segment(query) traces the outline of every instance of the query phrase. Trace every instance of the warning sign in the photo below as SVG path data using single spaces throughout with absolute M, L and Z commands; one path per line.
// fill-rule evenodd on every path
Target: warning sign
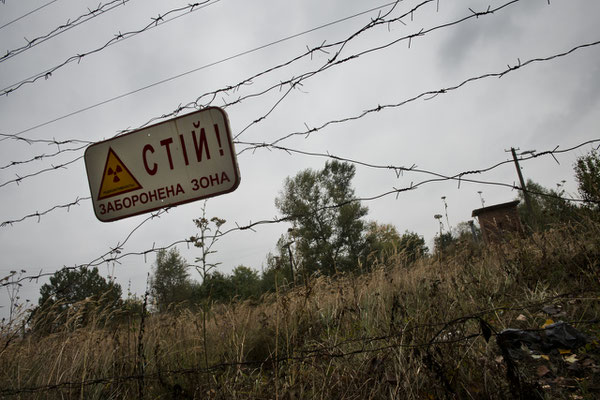
M 221 108 L 209 107 L 92 145 L 87 148 L 84 156 L 94 211 L 100 221 L 107 222 L 139 214 L 233 192 L 241 181 L 227 116 Z
M 109 147 L 107 158 L 105 165 L 99 192 L 98 199 L 99 200 L 141 189 L 142 187 L 125 165 L 119 158 L 113 150 L 113 149 Z

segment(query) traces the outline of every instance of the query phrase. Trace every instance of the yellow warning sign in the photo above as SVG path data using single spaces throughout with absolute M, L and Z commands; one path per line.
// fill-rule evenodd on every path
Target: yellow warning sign
M 98 200 L 100 200 L 136 190 L 141 189 L 142 187 L 133 175 L 127 168 L 114 151 L 109 147 L 108 155 L 105 165 L 99 192 L 98 196 Z

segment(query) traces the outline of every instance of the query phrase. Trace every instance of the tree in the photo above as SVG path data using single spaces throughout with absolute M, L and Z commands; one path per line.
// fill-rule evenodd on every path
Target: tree
M 428 251 L 424 238 L 413 232 L 406 231 L 401 236 L 392 224 L 379 224 L 375 222 L 370 222 L 367 227 L 366 240 L 366 261 L 368 266 L 376 260 L 386 263 L 390 260 L 392 256 L 399 256 L 409 264 L 424 256 Z
M 111 280 L 107 280 L 99 274 L 98 268 L 81 267 L 77 269 L 62 268 L 50 277 L 50 282 L 43 285 L 40 289 L 39 305 L 33 312 L 34 325 L 41 329 L 51 331 L 63 324 L 67 318 L 65 311 L 74 311 L 79 313 L 77 320 L 78 326 L 86 324 L 94 314 L 100 311 L 109 311 L 104 313 L 106 315 L 121 306 L 121 295 L 122 291 L 120 285 Z
M 213 301 L 218 302 L 226 302 L 236 298 L 243 300 L 252 297 L 258 297 L 261 293 L 261 283 L 257 272 L 250 268 L 241 265 L 233 269 L 232 275 L 226 275 L 218 271 L 213 271 L 207 274 L 202 283 L 194 287 L 194 296 L 197 302 L 201 304 L 206 304 Z
M 399 250 L 404 256 L 408 263 L 412 263 L 418 259 L 425 257 L 429 251 L 429 250 L 425 243 L 425 239 L 421 236 L 414 232 L 407 231 L 401 236 L 399 246 L 398 245 Z
M 580 195 L 584 200 L 595 203 L 597 209 L 600 202 L 600 155 L 597 150 L 592 150 L 591 152 L 581 157 L 577 158 L 574 168 L 575 172 L 575 176 L 578 183 L 578 191 Z
M 299 253 L 290 246 L 296 242 L 290 238 L 290 231 L 286 235 L 281 236 L 276 245 L 276 254 L 270 252 L 267 256 L 267 266 L 262 272 L 260 278 L 260 289 L 262 293 L 275 291 L 277 287 L 288 284 L 294 283 L 294 278 L 292 275 L 292 268 L 296 267 L 295 270 L 296 279 L 302 279 L 296 266 Z
M 453 236 L 460 242 L 477 242 L 481 240 L 482 236 L 480 226 L 476 225 L 474 221 L 463 221 L 459 222 L 453 230 Z
M 340 271 L 348 271 L 357 267 L 359 257 L 364 247 L 363 231 L 366 225 L 361 218 L 367 214 L 367 208 L 362 206 L 355 196 L 351 181 L 355 174 L 355 167 L 350 164 L 336 161 L 326 162 L 324 169 L 317 171 L 309 169 L 301 171 L 294 177 L 285 179 L 283 190 L 275 201 L 277 208 L 292 221 L 293 227 L 289 237 L 295 242 L 296 253 L 303 268 L 308 274 L 317 271 L 330 275 Z
M 224 274 L 218 271 L 213 271 L 206 274 L 204 279 L 200 285 L 196 286 L 194 296 L 196 300 L 203 308 L 204 316 L 208 311 L 208 305 L 214 302 L 226 302 L 232 299 L 234 295 L 234 287 L 230 278 Z
M 97 266 L 91 269 L 83 267 L 78 269 L 70 269 L 64 268 L 56 272 L 50 279 L 50 283 L 44 284 L 40 289 L 39 305 L 53 304 L 60 303 L 59 308 L 63 310 L 78 302 L 88 299 L 98 300 L 102 299 L 107 304 L 115 304 L 119 302 L 122 291 L 120 285 L 111 280 L 107 280 L 99 274 Z
M 434 237 L 434 251 L 436 255 L 440 256 L 451 251 L 456 241 L 451 232 L 444 232 Z
M 230 277 L 234 291 L 234 295 L 239 297 L 241 299 L 247 299 L 253 297 L 258 297 L 260 294 L 260 279 L 257 271 L 241 265 L 234 269 Z
M 379 261 L 385 264 L 389 258 L 397 252 L 400 245 L 400 236 L 395 227 L 390 224 L 379 224 L 374 221 L 372 221 L 367 224 L 365 239 L 366 243 L 365 250 L 365 259 L 367 266 Z
M 150 293 L 157 307 L 160 312 L 166 311 L 170 305 L 181 303 L 190 299 L 192 290 L 192 283 L 189 278 L 186 261 L 182 258 L 177 249 L 175 247 L 167 252 L 163 249 L 158 251 L 155 265 L 150 282 Z
M 569 201 L 564 199 L 564 191 L 559 185 L 558 190 L 548 189 L 537 183 L 529 179 L 526 184 L 530 201 L 531 211 L 528 210 L 524 201 L 524 193 L 520 191 L 518 199 L 521 201 L 518 207 L 519 215 L 524 223 L 536 229 L 545 229 L 554 224 L 569 221 L 575 217 L 576 209 Z

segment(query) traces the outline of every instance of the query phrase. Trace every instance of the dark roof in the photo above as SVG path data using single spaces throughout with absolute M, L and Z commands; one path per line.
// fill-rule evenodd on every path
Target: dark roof
M 475 217 L 485 213 L 497 210 L 504 209 L 508 209 L 516 207 L 519 203 L 521 201 L 517 200 L 515 200 L 510 202 L 498 204 L 487 207 L 480 208 L 472 211 L 472 217 Z

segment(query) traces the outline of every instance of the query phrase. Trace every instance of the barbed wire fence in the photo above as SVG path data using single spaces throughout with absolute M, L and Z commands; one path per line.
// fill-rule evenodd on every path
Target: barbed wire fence
M 246 146 L 238 151 L 238 155 L 263 149 L 283 151 L 289 154 L 302 154 L 346 161 L 364 167 L 393 170 L 398 177 L 405 172 L 428 174 L 434 177 L 403 188 L 397 188 L 374 196 L 357 199 L 357 201 L 370 201 L 412 190 L 429 183 L 457 180 L 460 188 L 460 181 L 486 185 L 494 185 L 520 190 L 515 184 L 469 179 L 464 176 L 487 172 L 512 161 L 504 161 L 487 168 L 461 172 L 454 175 L 419 169 L 414 165 L 410 167 L 377 165 L 358 160 L 353 160 L 325 153 L 303 151 L 278 145 L 284 141 L 295 136 L 309 138 L 311 134 L 323 130 L 332 125 L 346 123 L 360 119 L 370 114 L 393 108 L 397 108 L 420 99 L 430 100 L 435 97 L 460 88 L 472 82 L 494 77 L 501 78 L 509 73 L 538 62 L 545 62 L 569 55 L 578 50 L 598 45 L 600 40 L 576 46 L 567 51 L 542 58 L 533 58 L 524 62 L 520 61 L 515 65 L 494 73 L 489 73 L 469 78 L 455 85 L 433 90 L 429 90 L 394 104 L 379 105 L 357 115 L 331 120 L 316 127 L 307 127 L 305 131 L 289 133 L 269 143 L 260 143 L 235 141 L 236 145 Z M 303 81 L 327 69 L 355 59 L 361 56 L 404 41 L 410 42 L 413 38 L 423 36 L 430 32 L 459 24 L 469 19 L 492 14 L 520 1 L 513 0 L 495 8 L 479 12 L 468 9 L 471 14 L 449 23 L 440 25 L 401 37 L 387 44 L 338 59 L 346 44 L 364 32 L 378 25 L 400 22 L 408 16 L 412 17 L 415 11 L 434 0 L 425 0 L 398 17 L 386 19 L 393 11 L 394 7 L 344 40 L 331 44 L 326 44 L 313 48 L 289 61 L 259 73 L 234 85 L 201 95 L 197 100 L 166 115 L 154 118 L 137 128 L 145 127 L 156 119 L 164 118 L 176 115 L 187 107 L 200 108 L 211 105 L 217 94 L 234 91 L 258 78 L 299 59 L 312 55 L 316 52 L 328 52 L 337 47 L 335 54 L 321 67 L 267 88 L 259 93 L 253 93 L 224 104 L 224 108 L 250 98 L 261 96 L 270 91 L 289 85 L 289 89 L 281 97 L 265 114 L 256 119 L 235 135 L 236 140 L 250 127 L 267 118 L 292 90 L 301 85 Z M 84 149 L 93 142 L 78 139 L 58 140 L 22 138 L 19 134 L 9 135 L 3 137 L 33 143 L 43 143 L 57 146 L 58 150 L 50 154 L 39 154 L 28 160 L 13 161 L 0 168 L 5 169 L 68 152 L 76 152 Z M 124 244 L 139 227 L 138 225 L 123 241 L 118 243 L 103 255 L 89 262 L 71 268 L 99 265 L 106 262 L 118 262 L 123 257 L 133 255 L 144 255 L 180 244 L 189 244 L 187 239 L 177 241 L 169 245 L 143 251 L 121 254 Z M 0 225 L 4 228 L 31 218 L 37 218 L 39 223 L 42 216 L 61 209 L 67 210 L 91 199 L 89 196 L 77 196 L 75 200 L 62 204 L 54 205 L 41 212 L 37 211 L 11 220 L 3 221 Z M 21 176 L 17 174 L 15 179 L 0 183 L 0 188 L 12 183 L 20 183 L 25 179 L 52 171 L 59 171 L 80 160 L 81 156 L 67 162 L 51 166 L 33 173 Z M 291 220 L 294 216 L 286 216 L 242 225 L 236 223 L 237 227 L 222 233 L 223 235 L 233 231 L 253 229 L 257 225 L 278 223 Z M 592 140 L 568 149 L 556 149 L 520 158 L 524 161 L 544 155 L 560 154 L 599 141 Z M 17 283 L 27 280 L 36 280 L 51 273 L 23 276 Z M 163 212 L 153 214 L 139 226 L 160 216 Z M 84 144 L 74 148 L 60 148 L 67 144 Z M 199 100 L 211 96 L 211 100 L 202 106 Z M 195 3 L 189 7 L 177 9 L 190 11 L 200 3 Z M 569 201 L 581 202 L 584 200 L 569 198 Z M 132 131 L 127 129 L 119 132 L 121 134 Z M 2 282 L 3 285 L 16 283 Z M 548 195 L 541 193 L 532 193 L 540 195 Z
M 120 43 L 130 38 L 165 24 L 213 4 L 220 2 L 221 0 L 206 0 L 203 2 L 198 2 L 182 7 L 171 9 L 155 17 L 151 18 L 151 22 L 139 29 L 125 32 L 119 32 L 112 38 L 102 45 L 94 49 L 71 56 L 57 65 L 35 74 L 18 82 L 8 85 L 0 91 L 0 97 L 4 97 L 17 90 L 25 85 L 32 84 L 41 79 L 49 79 L 53 73 L 74 62 L 80 63 L 84 57 L 100 52 L 117 43 Z
M 575 46 L 569 50 L 546 57 L 533 58 L 523 62 L 519 59 L 517 64 L 513 66 L 508 65 L 505 69 L 497 72 L 484 74 L 466 79 L 459 83 L 448 87 L 425 91 L 417 95 L 393 104 L 378 105 L 355 115 L 328 121 L 316 127 L 308 128 L 304 131 L 290 133 L 268 144 L 262 143 L 256 143 L 251 147 L 240 150 L 239 154 L 256 148 L 276 145 L 294 136 L 303 136 L 307 138 L 313 133 L 323 130 L 329 126 L 355 121 L 377 112 L 387 109 L 398 108 L 421 99 L 430 100 L 441 94 L 445 94 L 459 89 L 473 82 L 493 78 L 501 78 L 512 72 L 526 67 L 535 63 L 546 62 L 567 56 L 579 50 L 600 45 L 600 40 Z M 0 134 L 5 138 L 13 138 L 30 144 L 35 143 L 43 143 L 56 145 L 59 149 L 51 155 L 41 154 L 27 160 L 11 162 L 0 169 L 5 169 L 15 166 L 37 161 L 43 158 L 53 157 L 69 151 L 79 151 L 84 149 L 88 146 L 81 146 L 77 148 L 60 149 L 60 145 L 69 144 L 92 143 L 77 139 L 71 139 L 59 141 L 44 139 L 30 139 L 19 137 L 18 135 Z M 289 85 L 288 89 L 278 101 L 263 115 L 254 120 L 234 136 L 234 141 L 252 126 L 257 124 L 266 119 L 291 91 L 299 87 L 303 81 L 318 72 L 313 71 L 297 78 L 272 86 L 258 95 L 264 95 L 269 91 Z M 25 179 L 49 172 L 64 169 L 68 166 L 83 158 L 83 155 L 64 163 L 51 166 L 23 176 L 16 175 L 16 178 L 0 183 L 0 188 L 13 183 L 19 184 Z M 258 94 L 252 94 L 223 105 L 224 109 L 240 102 L 244 99 L 256 96 Z M 198 109 L 212 105 L 212 101 L 203 106 L 197 106 Z M 133 131 L 128 129 L 121 132 L 115 136 Z M 137 128 L 140 129 L 150 124 L 152 120 Z M 182 110 L 179 110 L 167 116 L 175 116 Z M 338 62 L 346 62 L 351 58 L 347 58 Z
M 306 130 L 287 134 L 269 143 L 245 142 L 238 140 L 248 129 L 266 119 L 292 90 L 299 88 L 303 82 L 329 69 L 357 59 L 362 56 L 384 49 L 402 42 L 407 42 L 410 48 L 413 39 L 441 29 L 447 29 L 474 18 L 492 15 L 520 1 L 512 0 L 493 8 L 489 7 L 483 11 L 468 10 L 468 14 L 449 22 L 401 36 L 385 44 L 342 57 L 342 52 L 349 42 L 374 27 L 399 23 L 404 24 L 403 18 L 414 19 L 414 13 L 435 0 L 426 0 L 395 17 L 390 17 L 399 2 L 389 3 L 380 7 L 391 6 L 390 10 L 373 19 L 366 25 L 343 40 L 310 48 L 305 52 L 289 60 L 258 73 L 235 84 L 200 95 L 196 100 L 178 108 L 171 112 L 151 119 L 135 129 L 146 127 L 156 120 L 172 117 L 189 108 L 198 109 L 212 105 L 218 95 L 232 93 L 262 77 L 304 58 L 311 57 L 316 53 L 333 54 L 321 67 L 269 86 L 264 90 L 244 95 L 228 102 L 224 100 L 223 109 L 253 98 L 257 98 L 275 90 L 289 86 L 280 98 L 262 115 L 255 119 L 235 135 L 235 144 L 244 148 L 238 150 L 238 156 L 261 149 L 283 151 L 289 154 L 299 154 L 347 161 L 362 167 L 393 170 L 397 177 L 406 172 L 426 174 L 433 177 L 402 188 L 398 188 L 373 196 L 361 198 L 356 201 L 371 201 L 392 195 L 398 197 L 401 193 L 430 183 L 457 180 L 459 187 L 461 182 L 500 186 L 520 190 L 515 184 L 469 179 L 468 175 L 485 173 L 512 161 L 504 161 L 487 168 L 465 171 L 452 175 L 410 167 L 377 165 L 359 160 L 353 160 L 327 153 L 309 152 L 282 146 L 281 143 L 294 136 L 302 136 L 308 139 L 313 134 L 334 125 L 352 122 L 381 111 L 400 107 L 418 100 L 430 100 L 441 94 L 446 94 L 474 82 L 490 78 L 502 78 L 508 74 L 536 63 L 547 62 L 566 56 L 580 50 L 599 45 L 600 41 L 585 43 L 551 56 L 534 58 L 525 61 L 517 60 L 516 64 L 496 72 L 483 74 L 466 79 L 457 84 L 424 92 L 393 104 L 378 105 L 359 114 L 330 120 L 316 127 L 306 126 Z M 3 170 L 53 157 L 69 152 L 80 152 L 94 142 L 78 139 L 57 140 L 24 138 L 20 132 L 15 134 L 2 134 L 3 139 L 11 139 L 31 144 L 43 144 L 56 146 L 57 150 L 51 154 L 43 153 L 25 160 L 12 161 L 0 167 Z M 74 200 L 1 222 L 2 229 L 35 217 L 41 223 L 41 217 L 58 210 L 69 209 L 92 199 L 88 196 L 77 196 Z M 108 262 L 116 262 L 128 255 L 145 255 L 159 248 L 123 254 L 123 246 L 139 226 L 106 253 L 91 261 L 71 268 L 96 265 Z M 84 157 L 79 156 L 69 161 L 44 168 L 32 173 L 21 175 L 15 174 L 17 178 L 0 183 L 0 189 L 12 183 L 21 184 L 25 179 L 54 171 L 62 171 Z M 215 3 L 206 1 L 171 10 L 156 18 L 142 29 L 132 33 L 140 33 L 159 25 L 170 14 L 182 15 Z M 252 229 L 258 225 L 289 221 L 294 216 L 286 216 L 242 225 L 221 234 L 225 235 L 231 231 Z M 544 155 L 560 154 L 599 141 L 592 140 L 568 149 L 556 149 L 520 158 L 523 161 Z M 27 280 L 36 280 L 50 273 L 23 276 L 17 283 Z M 185 239 L 160 248 L 165 249 L 189 241 Z M 161 211 L 143 221 L 140 225 L 161 216 Z M 128 127 L 118 132 L 116 136 L 135 130 Z M 99 11 L 116 2 L 98 6 Z M 121 38 L 116 37 L 106 44 L 114 43 Z M 584 200 L 569 198 L 569 201 L 581 202 Z M 75 147 L 63 148 L 66 145 L 79 145 Z M 90 15 L 97 15 L 97 11 L 90 11 Z
M 72 29 L 81 25 L 122 5 L 123 5 L 132 0 L 113 0 L 104 4 L 100 3 L 96 8 L 92 9 L 88 8 L 88 12 L 72 19 L 70 18 L 63 24 L 53 29 L 49 32 L 43 35 L 38 36 L 30 40 L 25 37 L 26 44 L 20 47 L 15 48 L 11 50 L 6 50 L 6 54 L 0 57 L 0 63 L 5 61 L 53 38 Z M 14 22 L 18 21 L 18 19 L 13 21 Z
M 312 58 L 313 54 L 320 52 L 326 54 L 356 38 L 362 34 L 380 25 L 396 22 L 402 22 L 402 18 L 413 15 L 413 13 L 434 0 L 426 0 L 393 20 L 386 20 L 380 16 L 376 21 L 372 21 L 364 27 L 347 38 L 330 44 L 323 43 L 304 52 L 284 62 L 257 73 L 237 83 L 202 94 L 194 100 L 189 102 L 184 105 L 180 104 L 175 110 L 152 118 L 135 128 L 120 129 L 115 136 L 121 135 L 150 125 L 156 121 L 176 116 L 184 110 L 195 110 L 212 105 L 219 95 L 227 95 L 234 94 L 243 87 L 254 84 L 258 78 L 266 77 L 276 71 L 289 66 L 308 57 Z M 165 82 L 242 56 L 283 41 L 309 33 L 314 31 L 381 8 L 399 3 L 395 2 L 386 4 L 310 29 L 225 58 L 218 61 L 195 68 L 189 71 L 120 95 L 102 102 L 67 114 L 12 134 L 0 133 L 0 142 L 9 139 L 25 142 L 29 144 L 41 143 L 52 144 L 46 140 L 40 140 L 22 137 L 23 134 L 95 107 L 154 86 L 158 83 Z M 269 92 L 280 88 L 297 80 L 294 76 L 284 81 L 278 81 L 263 92 L 250 94 L 229 103 L 223 99 L 223 108 L 238 104 L 245 100 L 259 97 Z M 59 144 L 76 143 L 82 142 L 78 139 L 63 140 Z M 311 76 L 317 75 L 314 70 Z
M 415 164 L 409 167 L 389 165 L 380 165 L 338 156 L 328 153 L 319 153 L 309 152 L 276 146 L 266 146 L 257 147 L 283 151 L 290 154 L 299 154 L 307 156 L 324 158 L 346 162 L 367 168 L 393 171 L 397 178 L 407 173 L 424 174 L 432 177 L 417 182 L 413 181 L 407 186 L 398 188 L 394 187 L 390 190 L 379 194 L 367 197 L 358 197 L 345 202 L 319 208 L 310 212 L 318 212 L 341 207 L 352 202 L 369 202 L 391 196 L 399 197 L 402 193 L 415 190 L 425 185 L 450 181 L 456 181 L 460 189 L 461 182 L 490 186 L 498 186 L 519 191 L 524 190 L 514 183 L 481 180 L 469 178 L 470 175 L 481 175 L 508 164 L 512 164 L 514 160 L 505 160 L 484 168 L 468 170 L 452 174 L 447 174 L 418 168 Z M 151 214 L 127 234 L 124 239 L 111 246 L 108 251 L 88 262 L 64 268 L 70 270 L 113 263 L 121 264 L 122 259 L 134 256 L 143 256 L 145 261 L 148 255 L 180 245 L 188 245 L 194 241 L 190 238 L 185 238 L 157 247 L 154 243 L 151 248 L 139 251 L 124 252 L 125 246 L 132 236 L 145 224 L 160 217 L 171 209 L 165 208 Z M 246 224 L 235 223 L 236 227 L 225 230 L 217 235 L 208 235 L 206 239 L 217 239 L 235 232 L 248 230 L 255 232 L 255 228 L 262 225 L 270 225 L 288 222 L 309 215 L 285 215 L 267 219 L 251 220 Z M 550 156 L 558 162 L 556 155 L 573 151 L 583 147 L 600 143 L 600 138 L 591 140 L 563 149 L 556 147 L 552 150 L 543 151 L 518 158 L 521 162 L 535 159 L 544 156 Z M 11 221 L 6 221 L 1 224 L 3 228 L 23 221 L 30 218 L 36 218 L 40 221 L 42 216 L 59 209 L 68 209 L 92 198 L 88 197 L 78 198 L 72 202 L 55 206 L 43 212 L 36 212 Z M 26 281 L 32 282 L 53 275 L 54 272 L 40 272 L 36 274 L 21 275 L 16 279 L 11 279 L 16 273 L 8 276 L 0 281 L 0 287 L 20 284 Z M 554 198 L 564 201 L 585 204 L 593 203 L 593 201 L 526 189 L 527 193 L 538 196 Z
M 173 111 L 151 119 L 137 128 L 129 128 L 119 131 L 116 136 L 150 125 L 155 121 L 175 116 L 186 110 L 203 108 L 212 105 L 220 95 L 232 95 L 242 88 L 299 60 L 321 53 L 332 55 L 321 67 L 270 85 L 265 89 L 230 100 L 222 99 L 224 109 L 278 90 L 282 93 L 276 101 L 235 135 L 238 156 L 250 156 L 264 150 L 284 152 L 291 155 L 322 158 L 347 162 L 363 168 L 394 172 L 396 178 L 407 175 L 426 175 L 426 179 L 413 181 L 405 187 L 393 187 L 388 191 L 351 200 L 358 202 L 368 202 L 391 196 L 398 198 L 401 194 L 430 184 L 453 181 L 459 186 L 464 182 L 480 185 L 500 186 L 512 190 L 524 190 L 515 184 L 490 180 L 474 179 L 508 164 L 513 165 L 513 160 L 500 161 L 486 167 L 449 173 L 424 169 L 417 166 L 384 165 L 320 151 L 308 151 L 282 145 L 292 137 L 310 138 L 314 134 L 335 125 L 354 122 L 369 115 L 400 107 L 418 100 L 431 100 L 440 95 L 455 91 L 475 82 L 491 78 L 502 78 L 511 73 L 537 63 L 549 62 L 598 45 L 600 41 L 591 41 L 550 56 L 519 60 L 499 71 L 471 77 L 453 85 L 426 91 L 395 103 L 377 105 L 358 114 L 330 120 L 314 127 L 306 126 L 306 130 L 288 133 L 270 142 L 241 141 L 240 137 L 252 127 L 267 119 L 292 91 L 300 89 L 304 82 L 325 71 L 402 42 L 411 47 L 413 39 L 421 38 L 434 31 L 451 27 L 471 19 L 491 15 L 521 0 L 513 0 L 493 9 L 477 12 L 469 9 L 470 14 L 453 22 L 419 30 L 383 45 L 342 57 L 342 52 L 350 41 L 374 27 L 400 22 L 435 0 L 426 0 L 399 17 L 389 18 L 394 8 L 372 20 L 367 25 L 344 40 L 311 48 L 294 58 L 265 70 L 239 82 L 201 95 L 194 101 L 179 106 Z M 305 349 L 296 354 L 287 354 L 265 360 L 219 363 L 204 367 L 185 368 L 162 371 L 49 383 L 45 385 L 0 389 L 0 395 L 7 396 L 80 388 L 102 384 L 117 384 L 131 381 L 160 380 L 167 376 L 194 374 L 209 374 L 229 368 L 244 367 L 258 368 L 269 363 L 302 363 L 316 358 L 330 359 L 350 357 L 357 354 L 386 352 L 397 348 L 428 349 L 432 347 L 465 343 L 482 338 L 487 341 L 492 337 L 499 338 L 502 334 L 492 329 L 486 321 L 487 314 L 501 309 L 493 309 L 435 324 L 412 326 L 412 330 L 439 328 L 430 340 L 415 344 L 404 344 L 396 340 L 408 331 L 400 330 L 389 335 L 364 337 L 352 340 L 360 347 L 350 350 L 342 348 L 349 343 Z M 169 207 L 150 214 L 104 253 L 87 262 L 64 268 L 72 270 L 114 263 L 120 264 L 125 258 L 146 257 L 150 254 L 182 245 L 189 246 L 193 241 L 187 238 L 137 251 L 127 250 L 130 239 L 146 225 L 159 219 L 169 212 Z M 28 159 L 12 161 L 0 166 L 0 170 L 6 170 L 69 153 L 79 153 L 95 142 L 78 139 L 59 140 L 24 138 L 22 134 L 47 124 L 42 124 L 15 134 L 2 134 L 2 140 L 10 139 L 33 145 L 38 144 L 56 146 L 56 152 L 38 154 Z M 160 15 L 142 30 L 120 34 L 103 47 L 71 58 L 61 65 L 4 89 L 2 93 L 6 95 L 26 84 L 32 83 L 74 61 L 79 61 L 85 56 L 99 51 L 120 40 L 145 31 L 220 0 L 192 4 Z M 128 1 L 120 0 L 107 3 L 57 28 L 45 36 L 40 36 L 21 48 L 9 51 L 0 61 L 10 58 L 65 31 Z M 42 217 L 60 210 L 68 210 L 91 200 L 90 196 L 77 196 L 74 200 L 1 222 L 0 229 L 7 229 L 16 224 L 32 219 L 42 222 Z M 212 236 L 214 240 L 239 231 L 254 231 L 259 226 L 286 223 L 302 215 L 284 215 L 271 218 L 257 218 L 244 224 L 235 223 L 235 227 Z M 527 162 L 543 157 L 551 157 L 558 162 L 557 156 L 589 146 L 599 147 L 600 137 L 563 148 L 557 146 L 553 149 L 521 155 L 518 161 Z M 17 175 L 15 179 L 0 183 L 0 189 L 13 183 L 18 185 L 29 178 L 54 171 L 60 172 L 79 161 L 84 156 L 79 156 L 69 161 L 40 169 L 33 173 Z M 13 286 L 50 276 L 55 272 L 50 270 L 36 273 L 11 274 L 0 280 L 0 288 Z M 443 333 L 472 320 L 479 329 L 462 330 L 463 334 L 455 339 L 440 339 Z M 584 204 L 588 200 L 526 190 L 531 194 Z M 523 306 L 523 310 L 539 307 L 547 298 L 540 302 L 532 302 Z M 571 321 L 575 326 L 599 322 L 594 321 Z M 346 202 L 325 207 L 317 211 L 345 206 Z M 552 297 L 570 300 L 571 293 Z M 178 14 L 173 19 L 164 20 L 170 13 Z

